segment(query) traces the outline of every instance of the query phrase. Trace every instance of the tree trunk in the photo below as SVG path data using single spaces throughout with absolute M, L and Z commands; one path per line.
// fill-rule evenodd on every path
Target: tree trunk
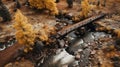
M 17 56 L 21 55 L 21 53 L 19 53 L 19 49 L 23 48 L 21 47 L 23 46 L 17 43 L 13 45 L 14 46 L 9 47 L 6 49 L 2 51 L 0 51 L 0 67 L 4 67 L 4 65 L 15 59 Z

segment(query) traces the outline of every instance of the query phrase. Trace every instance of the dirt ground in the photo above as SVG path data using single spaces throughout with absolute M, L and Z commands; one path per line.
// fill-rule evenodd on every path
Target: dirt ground
M 117 38 L 116 35 L 114 36 L 103 38 L 98 38 L 98 41 L 95 41 L 90 44 L 93 45 L 88 47 L 90 48 L 84 48 L 83 53 L 82 53 L 85 57 L 81 57 L 81 60 L 78 61 L 84 60 L 82 59 L 87 57 L 86 56 L 86 54 L 84 54 L 85 51 L 90 49 L 92 54 L 88 55 L 91 57 L 88 57 L 91 61 L 87 63 L 86 61 L 82 62 L 78 62 L 81 64 L 71 66 L 69 67 L 91 67 L 89 66 L 96 67 L 120 67 L 120 53 L 118 49 L 120 48 L 116 48 L 116 44 L 115 41 L 120 38 Z M 100 6 L 92 5 L 92 10 L 91 15 L 97 14 L 101 12 L 103 13 L 107 13 L 107 16 L 104 18 L 98 21 L 96 21 L 96 24 L 98 24 L 98 26 L 107 27 L 111 28 L 111 30 L 115 29 L 119 29 L 120 27 L 120 0 L 106 0 L 106 5 L 105 7 L 101 5 Z M 34 29 L 41 29 L 42 25 L 47 24 L 53 26 L 59 22 L 56 22 L 57 18 L 54 18 L 56 17 L 48 14 L 50 13 L 46 10 L 42 11 L 38 10 L 35 10 L 29 7 L 30 6 L 25 6 L 23 5 L 20 9 L 23 14 L 28 18 L 29 23 L 33 25 Z M 43 52 L 42 51 L 43 55 L 41 53 L 34 58 L 33 59 L 34 55 L 28 54 L 29 57 L 26 60 L 26 56 L 25 54 L 23 58 L 23 56 L 19 58 L 19 57 L 15 60 L 6 65 L 5 67 L 35 67 L 36 63 L 37 63 L 44 61 L 43 58 L 44 57 L 46 56 L 47 57 L 49 58 L 49 54 L 48 56 L 46 55 L 52 52 L 49 51 L 53 51 L 53 53 L 57 49 L 49 49 L 48 48 L 43 51 Z M 5 38 L 11 36 L 15 36 L 15 29 L 13 28 L 14 20 L 12 20 L 13 21 L 2 23 L 0 21 L 0 42 L 5 41 Z M 74 16 L 75 15 L 79 15 L 81 9 L 80 4 L 78 1 L 79 0 L 75 0 L 73 7 L 74 8 L 68 8 L 66 3 L 65 0 L 60 0 L 60 1 L 57 5 L 58 10 L 61 11 L 65 12 Z M 13 8 L 14 4 L 11 0 L 7 1 L 4 1 L 5 4 L 9 9 L 12 15 L 13 19 L 14 19 L 14 16 L 15 12 L 13 12 Z M 109 31 L 107 31 L 107 34 L 114 35 L 114 33 L 113 31 L 109 33 Z M 38 61 L 38 58 L 40 58 L 39 62 L 37 62 L 36 61 L 36 57 Z M 72 46 L 71 46 L 72 48 L 70 49 L 76 49 Z M 84 62 L 86 62 L 86 65 L 84 66 Z M 90 40 L 88 37 L 88 41 Z M 117 45 L 117 47 L 119 47 L 119 45 Z M 21 4 L 23 2 L 22 0 Z M 105 24 L 104 25 L 104 26 L 101 25 Z M 100 46 L 100 47 L 97 46 L 101 45 Z M 2 56 L 1 54 L 0 58 Z M 39 64 L 38 67 L 40 67 Z M 97 44 L 95 43 L 98 42 Z M 46 54 L 44 54 L 45 52 Z M 42 61 L 41 59 L 42 57 Z M 19 61 L 17 60 L 19 59 Z M 52 62 L 51 60 L 50 62 Z M 81 65 L 82 63 L 83 65 Z M 67 65 L 66 67 L 68 67 Z M 106 30 L 105 31 L 106 33 Z M 17 47 L 18 49 L 18 46 Z M 13 50 L 14 52 L 14 49 Z M 42 56 L 39 56 L 40 55 Z M 31 57 L 33 58 L 30 58 Z

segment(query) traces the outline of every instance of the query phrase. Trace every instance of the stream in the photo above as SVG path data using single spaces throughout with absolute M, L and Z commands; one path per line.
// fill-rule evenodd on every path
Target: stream
M 91 54 L 95 54 L 95 52 L 93 48 L 95 45 L 95 48 L 99 49 L 101 47 L 100 45 L 101 43 L 97 41 L 101 38 L 109 38 L 113 37 L 109 34 L 107 34 L 103 32 L 90 32 L 86 34 L 82 37 L 80 38 L 79 38 L 71 33 L 68 35 L 66 36 L 69 37 L 68 39 L 70 40 L 71 37 L 71 40 L 69 46 L 67 48 L 63 48 L 59 49 L 56 51 L 56 55 L 51 56 L 47 58 L 48 59 L 44 61 L 42 67 L 84 67 L 93 66 L 91 65 L 90 64 L 90 56 Z

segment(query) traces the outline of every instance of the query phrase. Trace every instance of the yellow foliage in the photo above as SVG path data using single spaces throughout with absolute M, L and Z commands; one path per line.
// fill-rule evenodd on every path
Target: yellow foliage
M 117 36 L 119 39 L 120 37 L 120 29 L 115 29 L 114 32 Z
M 50 41 L 49 37 L 51 34 L 55 34 L 56 32 L 55 31 L 55 27 L 53 27 L 49 25 L 46 24 L 42 27 L 43 28 L 38 31 L 39 35 L 38 36 L 40 40 L 48 42 Z
M 25 52 L 29 52 L 27 51 L 33 49 L 31 48 L 34 44 L 35 36 L 35 31 L 33 29 L 31 24 L 29 24 L 27 18 L 19 11 L 21 10 L 17 10 L 17 12 L 15 14 L 15 20 L 14 27 L 16 30 L 16 34 L 15 35 L 18 42 L 20 44 L 25 46 Z
M 29 0 L 29 2 L 32 8 L 33 7 L 34 7 L 38 9 L 45 9 L 43 8 L 50 10 L 52 15 L 58 14 L 58 12 L 55 1 L 53 0 Z
M 88 17 L 88 13 L 89 13 L 91 8 L 89 4 L 88 0 L 83 0 L 81 3 L 82 12 L 81 10 L 80 15 L 80 16 L 85 18 Z

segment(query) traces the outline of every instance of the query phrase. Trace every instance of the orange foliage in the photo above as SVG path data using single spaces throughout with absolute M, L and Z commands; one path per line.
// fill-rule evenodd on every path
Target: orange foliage
M 45 24 L 42 28 L 43 29 L 41 29 L 37 32 L 39 33 L 38 36 L 41 41 L 46 41 L 47 42 L 51 40 L 49 38 L 51 34 L 55 34 L 55 27 L 53 27 L 49 25 Z
M 83 0 L 81 3 L 82 12 L 81 10 L 80 15 L 81 16 L 85 18 L 88 17 L 88 13 L 89 13 L 91 8 L 89 4 L 88 0 Z
M 52 15 L 58 14 L 58 12 L 55 1 L 53 0 L 29 0 L 31 7 L 34 7 L 38 9 L 45 9 L 43 8 L 50 10 Z

